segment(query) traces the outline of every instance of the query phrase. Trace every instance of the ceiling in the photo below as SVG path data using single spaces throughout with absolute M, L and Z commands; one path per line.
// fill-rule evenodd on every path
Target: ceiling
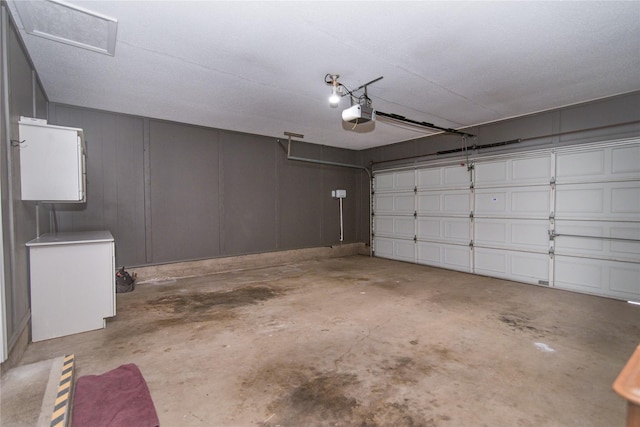
M 349 106 L 349 97 L 343 97 L 339 108 L 329 108 L 330 86 L 325 84 L 325 74 L 340 74 L 339 81 L 351 90 L 381 76 L 385 78 L 367 86 L 373 109 L 448 128 L 462 128 L 629 92 L 640 90 L 640 2 L 599 2 L 393 2 L 149 1 L 111 1 L 65 1 L 100 16 L 80 15 L 56 2 L 7 2 L 50 101 L 67 104 L 282 138 L 285 131 L 303 134 L 307 142 L 360 150 L 425 136 L 430 131 L 399 124 L 384 118 L 356 126 L 341 121 L 341 111 Z M 26 33 L 35 23 L 45 26 L 44 30 L 99 47 L 92 50 Z M 113 55 L 107 54 L 109 28 L 115 28 L 108 18 L 118 21 Z

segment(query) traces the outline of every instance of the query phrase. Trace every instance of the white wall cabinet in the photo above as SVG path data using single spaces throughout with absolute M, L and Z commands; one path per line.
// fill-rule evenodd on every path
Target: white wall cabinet
M 106 327 L 106 318 L 116 316 L 115 279 L 115 258 L 114 239 L 109 231 L 95 231 L 93 232 L 79 232 L 46 234 L 25 244 L 29 247 L 32 324 L 32 342 L 39 341 Z
M 22 200 L 52 202 L 73 202 L 78 203 L 86 201 L 85 185 L 86 181 L 84 138 L 83 129 L 49 125 L 44 120 L 21 117 L 19 124 L 20 146 L 20 161 L 21 195 Z

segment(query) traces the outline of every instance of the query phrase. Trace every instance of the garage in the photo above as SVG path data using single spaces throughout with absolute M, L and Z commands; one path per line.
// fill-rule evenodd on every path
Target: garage
M 638 401 L 640 346 L 640 2 L 365 2 L 0 0 L 0 425 L 13 427 L 222 426 L 298 427 L 618 426 L 633 418 Z
M 640 290 L 637 279 L 640 273 L 640 165 L 637 161 L 640 151 L 640 140 L 633 139 L 493 156 L 473 156 L 444 164 L 428 163 L 409 169 L 374 171 L 374 248 L 376 256 L 546 286 L 626 300 L 640 300 Z

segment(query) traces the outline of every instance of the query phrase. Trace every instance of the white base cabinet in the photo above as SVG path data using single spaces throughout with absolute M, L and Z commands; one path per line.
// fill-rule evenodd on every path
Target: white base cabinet
M 114 240 L 110 232 L 106 231 L 58 233 L 44 235 L 27 243 L 30 261 L 31 311 L 32 339 L 33 342 L 104 328 L 106 324 L 106 318 L 116 316 L 115 283 L 115 253 Z

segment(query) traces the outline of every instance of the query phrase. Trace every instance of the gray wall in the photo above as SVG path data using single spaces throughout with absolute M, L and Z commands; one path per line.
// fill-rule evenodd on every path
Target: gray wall
M 329 196 L 332 189 L 345 188 L 348 194 L 344 207 L 345 242 L 369 242 L 369 183 L 366 173 L 352 169 L 288 161 L 283 150 L 274 138 L 199 127 L 51 103 L 49 109 L 50 123 L 83 128 L 87 139 L 88 157 L 88 201 L 86 205 L 56 205 L 59 231 L 108 229 L 116 236 L 117 264 L 134 266 L 337 244 L 339 239 L 339 217 L 338 202 Z M 467 141 L 470 146 L 522 139 L 520 144 L 483 150 L 501 152 L 536 147 L 629 137 L 640 134 L 640 92 L 477 127 L 469 130 L 477 136 Z M 343 163 L 369 165 L 373 160 L 376 168 L 462 155 L 456 154 L 439 156 L 437 152 L 461 147 L 461 137 L 454 135 L 438 135 L 359 152 L 299 142 L 292 144 L 292 155 Z M 385 161 L 399 158 L 405 159 L 394 162 Z
M 361 179 L 367 181 L 365 173 L 356 169 L 289 161 L 275 138 L 234 132 L 50 103 L 48 123 L 83 128 L 87 147 L 87 203 L 83 205 L 55 205 L 58 231 L 110 230 L 115 237 L 117 265 L 135 266 L 339 244 L 339 202 L 331 198 L 331 189 L 347 189 L 347 198 L 344 202 L 345 243 L 368 240 L 368 224 L 362 228 L 359 210 L 363 209 Z M 294 142 L 292 152 L 295 156 L 345 163 L 358 163 L 358 152 L 299 142 Z
M 0 150 L 0 173 L 2 220 L 2 231 L 4 254 L 4 270 L 6 310 L 5 315 L 8 350 L 10 351 L 27 325 L 30 313 L 28 274 L 28 258 L 25 243 L 36 237 L 36 226 L 35 203 L 20 201 L 20 176 L 19 161 L 20 149 L 11 145 L 10 140 L 19 140 L 18 121 L 20 116 L 46 118 L 46 96 L 34 74 L 32 65 L 10 19 L 4 4 L 2 4 L 2 24 L 0 30 L 7 46 L 6 51 L 2 50 L 4 46 L 0 47 L 2 57 L 6 59 L 0 68 L 3 82 L 6 76 L 9 87 L 2 86 L 1 101 L 2 109 L 1 116 L 2 126 Z M 47 232 L 47 221 L 40 222 L 44 232 Z

